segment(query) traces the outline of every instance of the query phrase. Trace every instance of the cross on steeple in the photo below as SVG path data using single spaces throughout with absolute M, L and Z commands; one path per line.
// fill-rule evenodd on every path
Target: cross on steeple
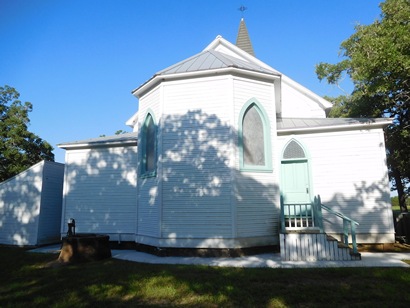
M 244 5 L 241 5 L 238 10 L 240 10 L 242 14 L 242 18 L 244 15 L 244 11 L 247 10 L 247 6 L 246 8 Z

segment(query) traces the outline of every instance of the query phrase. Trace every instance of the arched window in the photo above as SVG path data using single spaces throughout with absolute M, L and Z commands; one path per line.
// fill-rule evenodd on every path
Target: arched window
M 306 158 L 305 152 L 300 144 L 294 140 L 291 140 L 286 147 L 283 153 L 283 159 L 302 159 Z
M 272 170 L 271 164 L 270 133 L 269 123 L 265 115 L 265 113 L 254 100 L 245 105 L 240 115 L 239 132 L 240 167 L 244 171 L 263 171 L 267 172 Z
M 142 126 L 141 131 L 141 151 L 142 155 L 141 159 L 141 176 L 147 177 L 156 175 L 156 126 L 154 122 L 153 116 L 149 113 L 148 113 Z

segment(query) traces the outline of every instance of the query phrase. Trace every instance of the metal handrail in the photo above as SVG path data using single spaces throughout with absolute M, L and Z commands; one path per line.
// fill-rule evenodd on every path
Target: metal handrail
M 339 212 L 337 212 L 326 206 L 321 203 L 320 195 L 314 198 L 314 208 L 316 212 L 317 210 L 316 216 L 320 217 L 319 221 L 319 227 L 323 233 L 323 220 L 322 216 L 321 209 L 324 209 L 330 213 L 338 217 L 343 219 L 343 235 L 344 243 L 348 246 L 349 226 L 350 226 L 352 240 L 353 254 L 358 252 L 357 246 L 356 235 L 356 226 L 360 224 L 352 219 Z

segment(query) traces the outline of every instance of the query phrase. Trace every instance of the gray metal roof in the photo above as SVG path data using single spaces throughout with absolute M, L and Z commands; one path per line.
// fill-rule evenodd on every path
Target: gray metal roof
M 138 132 L 130 132 L 132 133 L 127 133 L 111 136 L 101 137 L 82 140 L 63 143 L 57 145 L 58 147 L 63 148 L 73 147 L 88 146 L 98 146 L 107 145 L 122 144 L 137 143 L 138 137 Z
M 206 50 L 189 58 L 160 71 L 155 75 L 166 75 L 171 74 L 193 72 L 202 71 L 225 68 L 236 68 L 274 75 L 279 75 L 278 71 L 263 68 L 253 63 L 245 61 L 229 55 L 213 50 Z
M 345 126 L 345 127 L 361 125 L 380 124 L 388 124 L 392 121 L 387 118 L 277 118 L 277 131 L 293 130 L 291 129 L 298 130 L 308 129 L 327 128 Z
M 250 54 L 250 55 L 255 56 L 254 52 L 247 29 L 244 19 L 242 17 L 239 28 L 236 42 L 236 46 Z

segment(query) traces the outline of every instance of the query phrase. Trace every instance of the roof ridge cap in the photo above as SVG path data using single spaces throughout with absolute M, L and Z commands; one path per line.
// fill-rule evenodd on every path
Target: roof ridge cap
M 233 67 L 235 66 L 232 62 L 232 60 L 230 60 L 230 56 L 221 52 L 214 50 L 209 50 L 209 52 L 219 59 L 224 64 L 229 67 Z M 228 59 L 230 62 L 231 63 L 226 63 L 227 61 Z M 222 60 L 221 58 L 222 56 Z

